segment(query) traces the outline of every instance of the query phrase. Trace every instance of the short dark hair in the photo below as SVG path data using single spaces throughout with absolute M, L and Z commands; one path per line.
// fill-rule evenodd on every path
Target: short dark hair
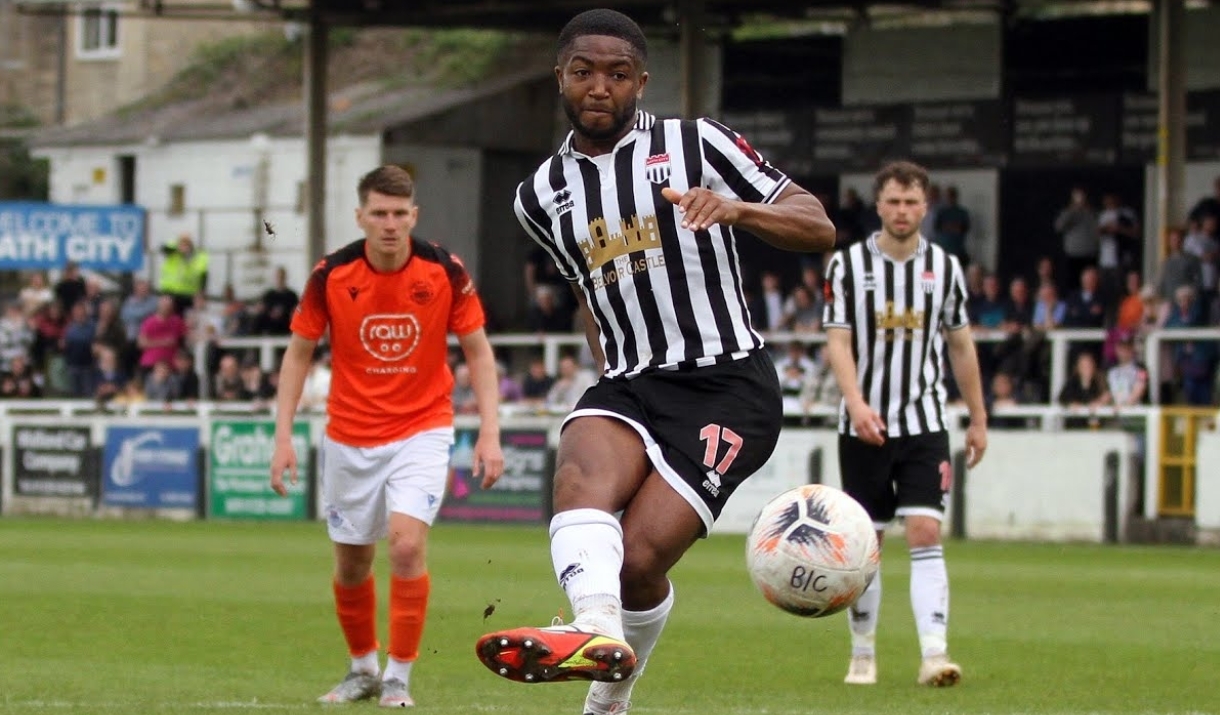
M 409 172 L 397 165 L 384 165 L 364 175 L 359 182 L 357 188 L 358 195 L 361 206 L 366 203 L 369 193 L 374 191 L 386 195 L 407 198 L 414 198 L 414 182 Z
M 557 56 L 561 58 L 575 39 L 585 36 L 606 36 L 618 38 L 630 44 L 641 61 L 646 61 L 648 53 L 645 35 L 637 23 L 625 14 L 611 9 L 600 8 L 582 12 L 571 19 L 559 33 L 557 45 Z
M 897 161 L 886 164 L 875 176 L 873 187 L 874 198 L 878 198 L 882 189 L 891 179 L 904 188 L 916 186 L 926 193 L 930 183 L 927 170 L 918 164 L 908 161 Z

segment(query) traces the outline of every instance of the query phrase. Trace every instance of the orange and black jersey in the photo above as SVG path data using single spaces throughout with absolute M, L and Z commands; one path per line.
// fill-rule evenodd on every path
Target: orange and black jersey
M 465 335 L 484 327 L 485 316 L 473 282 L 459 259 L 438 245 L 411 238 L 411 256 L 404 267 L 392 273 L 379 272 L 368 262 L 364 238 L 327 255 L 313 270 L 291 324 L 292 332 L 309 340 L 319 340 L 329 327 L 332 356 L 332 375 L 328 406 L 327 435 L 341 443 L 356 446 L 374 446 L 405 438 L 424 430 L 453 424 L 452 375 L 447 363 L 447 334 Z

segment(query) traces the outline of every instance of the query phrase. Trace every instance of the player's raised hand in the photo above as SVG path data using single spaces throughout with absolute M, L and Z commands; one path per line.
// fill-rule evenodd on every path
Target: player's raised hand
M 694 188 L 682 193 L 670 187 L 664 187 L 661 191 L 663 197 L 675 205 L 683 216 L 681 224 L 682 228 L 698 231 L 705 230 L 714 224 L 733 225 L 737 222 L 740 212 L 738 202 L 721 196 L 707 189 L 701 188 Z
M 284 482 L 284 473 L 286 470 L 289 474 L 290 483 L 295 486 L 298 482 L 298 461 L 295 449 L 291 442 L 281 443 L 277 441 L 274 449 L 270 467 L 270 486 L 279 496 L 287 496 L 288 489 Z
M 505 463 L 498 436 L 486 436 L 480 435 L 475 444 L 473 458 L 472 475 L 476 477 L 482 476 L 481 488 L 488 489 L 503 475 Z

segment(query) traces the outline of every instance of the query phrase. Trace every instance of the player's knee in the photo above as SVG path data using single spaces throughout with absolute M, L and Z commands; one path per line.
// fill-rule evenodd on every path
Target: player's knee
M 423 541 L 411 538 L 401 537 L 390 541 L 388 554 L 392 569 L 396 573 L 409 572 L 414 573 L 421 570 L 425 561 L 425 545 Z
M 941 542 L 941 521 L 927 517 L 908 517 L 906 525 L 906 539 L 909 547 L 916 548 L 934 546 Z

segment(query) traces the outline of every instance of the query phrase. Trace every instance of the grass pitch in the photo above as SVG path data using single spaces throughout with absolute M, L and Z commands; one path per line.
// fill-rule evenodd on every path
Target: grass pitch
M 955 689 L 929 690 L 914 685 L 919 655 L 907 596 L 908 568 L 901 540 L 886 543 L 879 651 L 880 683 L 872 687 L 842 685 L 849 647 L 844 615 L 806 621 L 773 609 L 756 594 L 745 573 L 742 537 L 717 536 L 698 544 L 674 572 L 678 606 L 637 690 L 632 714 L 777 715 L 910 713 L 1059 715 L 1078 714 L 1220 714 L 1220 550 L 951 542 L 947 548 L 952 586 L 950 645 L 966 674 Z M 6 519 L 0 521 L 0 715 L 227 713 L 324 711 L 313 700 L 345 674 L 346 654 L 333 614 L 329 582 L 330 552 L 323 525 L 313 524 Z M 585 686 L 576 683 L 525 685 L 504 681 L 484 670 L 472 652 L 476 637 L 495 628 L 546 624 L 566 602 L 553 580 L 545 530 L 439 524 L 429 551 L 434 587 L 422 654 L 412 676 L 418 713 L 579 714 Z M 379 596 L 384 607 L 386 587 L 385 554 L 379 554 Z M 379 712 L 363 702 L 345 711 Z

